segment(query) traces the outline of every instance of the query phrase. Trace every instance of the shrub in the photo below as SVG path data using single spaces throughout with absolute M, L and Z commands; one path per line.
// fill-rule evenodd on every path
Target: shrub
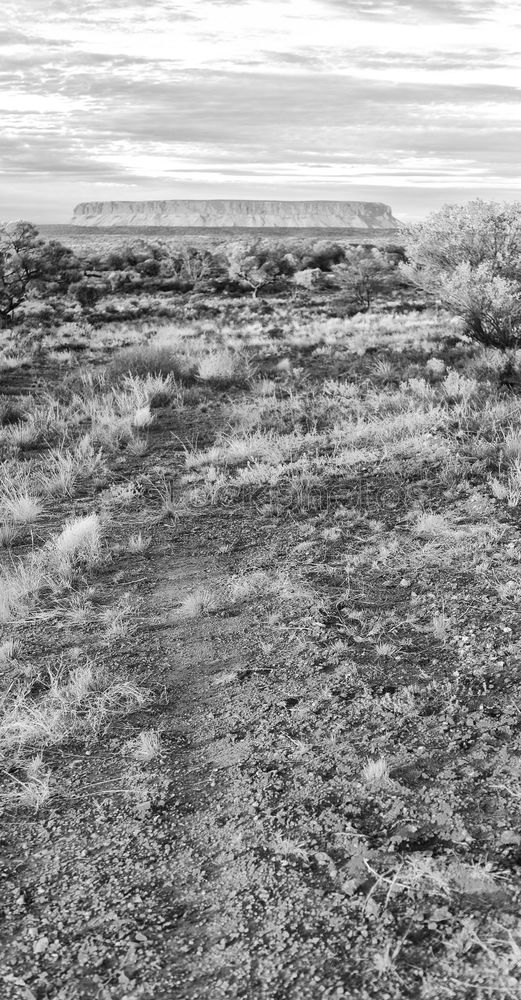
M 318 268 L 313 268 L 309 267 L 295 272 L 292 277 L 292 282 L 296 287 L 311 290 L 322 288 L 323 276 L 323 272 Z
M 345 258 L 346 248 L 337 243 L 333 243 L 326 240 L 320 240 L 304 248 L 303 252 L 302 261 L 300 266 L 305 269 L 310 268 L 314 269 L 317 268 L 322 271 L 327 272 L 331 270 L 332 266 L 341 263 Z
M 73 286 L 74 293 L 77 300 L 84 308 L 92 308 L 107 291 L 107 287 L 99 283 L 84 279 Z
M 274 245 L 265 240 L 258 240 L 251 243 L 247 243 L 240 241 L 233 243 L 225 248 L 228 278 L 232 285 L 237 284 L 238 287 L 251 290 L 253 299 L 257 297 L 259 291 L 264 288 L 287 287 L 289 280 L 300 265 L 293 255 L 287 252 L 283 244 Z
M 483 344 L 505 349 L 517 346 L 521 340 L 521 203 L 506 204 L 488 203 L 478 199 L 463 206 L 447 206 L 407 232 L 405 242 L 407 264 L 401 266 L 401 271 L 409 281 L 433 295 L 445 306 L 465 320 L 465 333 Z
M 368 310 L 375 295 L 390 285 L 395 269 L 388 259 L 382 252 L 375 248 L 369 250 L 363 247 L 352 247 L 346 250 L 344 263 L 333 265 L 331 269 L 335 282 L 351 296 L 356 306 L 362 310 Z

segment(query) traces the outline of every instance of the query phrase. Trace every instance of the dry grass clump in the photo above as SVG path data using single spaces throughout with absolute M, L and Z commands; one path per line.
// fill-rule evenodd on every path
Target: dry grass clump
M 13 525 L 20 525 L 34 522 L 40 515 L 43 510 L 43 502 L 38 498 L 29 494 L 27 490 L 18 492 L 14 489 L 7 488 L 0 495 L 0 518 Z
M 47 564 L 48 570 L 52 576 L 58 578 L 58 583 L 62 584 L 70 579 L 75 569 L 80 566 L 87 568 L 96 563 L 99 558 L 101 549 L 101 529 L 99 516 L 95 513 L 87 516 L 69 520 L 60 533 L 49 541 L 42 554 Z
M 192 382 L 195 375 L 195 366 L 179 348 L 175 343 L 170 345 L 166 343 L 150 341 L 145 344 L 124 348 L 114 357 L 107 369 L 107 377 L 111 383 L 123 375 L 144 376 L 150 375 L 161 376 L 172 376 L 181 382 Z
M 7 795 L 8 802 L 31 809 L 38 812 L 51 796 L 51 780 L 52 774 L 50 769 L 44 767 L 42 756 L 40 754 L 26 762 L 24 769 L 24 780 L 18 778 L 11 774 L 10 779 L 15 782 L 15 786 Z
M 139 407 L 134 413 L 132 419 L 132 426 L 137 429 L 142 429 L 151 425 L 154 419 L 150 409 L 150 404 Z
M 441 384 L 441 388 L 443 393 L 449 401 L 467 403 L 478 392 L 479 384 L 476 379 L 467 377 L 454 370 L 448 372 Z
M 246 384 L 253 376 L 253 371 L 246 358 L 241 353 L 232 351 L 228 349 L 213 349 L 197 360 L 196 372 L 197 378 L 204 382 L 219 385 Z
M 9 399 L 0 401 L 0 428 L 3 427 L 15 424 L 22 423 L 26 415 L 27 410 L 26 405 Z
M 491 492 L 497 500 L 506 500 L 509 507 L 516 508 L 521 502 L 521 459 L 516 459 L 510 466 L 507 471 L 507 479 L 506 483 L 500 482 L 496 477 L 492 477 L 490 481 Z
M 25 450 L 36 446 L 41 438 L 43 430 L 38 424 L 36 420 L 32 416 L 25 421 L 15 423 L 2 428 L 0 434 L 0 442 L 11 448 L 18 450 Z
M 8 548 L 14 545 L 19 535 L 20 527 L 12 523 L 7 523 L 0 526 L 0 547 L 4 548 Z
M 15 760 L 26 750 L 56 745 L 73 738 L 88 739 L 97 733 L 111 716 L 127 713 L 130 709 L 144 704 L 148 698 L 148 692 L 130 681 L 115 677 L 109 669 L 89 662 L 83 665 L 70 667 L 62 661 L 42 679 L 44 691 L 35 697 L 31 693 L 31 686 L 14 686 L 2 697 L 2 716 L 0 724 L 0 758 Z
M 392 381 L 395 376 L 395 370 L 393 364 L 389 360 L 383 359 L 377 359 L 372 366 L 372 375 L 378 380 L 384 383 Z
M 431 357 L 426 363 L 425 367 L 427 371 L 433 378 L 438 379 L 443 377 L 446 371 L 446 363 L 440 358 Z
M 27 401 L 24 419 L 7 425 L 0 428 L 0 443 L 11 449 L 23 451 L 34 448 L 43 443 L 47 443 L 54 440 L 64 439 L 70 432 L 71 428 L 77 421 L 77 414 L 65 407 L 54 397 L 48 395 L 36 406 L 31 398 Z
M 112 395 L 107 395 L 87 401 L 85 407 L 87 416 L 90 422 L 90 438 L 93 444 L 110 451 L 116 449 L 129 442 L 134 434 L 133 416 L 138 409 L 133 398 L 128 395 L 119 394 L 115 399 Z
M 130 505 L 139 495 L 139 489 L 137 483 L 132 481 L 121 483 L 116 483 L 106 489 L 99 494 L 99 500 L 103 508 L 114 509 Z
M 277 465 L 282 462 L 295 458 L 306 448 L 312 448 L 314 441 L 311 435 L 301 435 L 297 433 L 285 435 L 278 435 L 270 432 L 264 433 L 259 431 L 241 436 L 232 436 L 223 438 L 220 443 L 205 451 L 187 452 L 185 460 L 188 469 L 196 469 L 205 466 L 223 466 L 232 467 L 246 463 L 263 462 L 269 465 Z
M 5 663 L 11 660 L 15 657 L 17 648 L 16 641 L 12 638 L 7 639 L 0 643 L 0 664 Z
M 122 381 L 123 392 L 132 394 L 138 408 L 147 406 L 155 408 L 174 403 L 177 409 L 181 408 L 183 401 L 183 391 L 172 374 L 148 374 L 144 376 L 138 376 L 131 374 L 125 376 Z
M 292 578 L 288 573 L 282 571 L 272 574 L 260 570 L 231 577 L 215 588 L 205 586 L 198 588 L 183 599 L 178 612 L 181 618 L 193 618 L 197 616 L 258 598 L 271 598 L 284 604 L 298 601 L 302 605 L 317 605 L 317 598 L 313 590 L 300 580 Z
M 381 786 L 390 783 L 389 766 L 384 757 L 380 757 L 379 759 L 367 761 L 362 770 L 362 778 L 365 783 L 370 786 Z
M 110 642 L 115 639 L 122 638 L 134 631 L 136 627 L 135 619 L 136 613 L 135 605 L 131 602 L 129 593 L 125 593 L 114 604 L 103 609 L 99 616 L 100 623 L 102 624 L 104 630 L 103 634 L 106 641 Z
M 130 753 L 134 759 L 140 763 L 148 763 L 161 755 L 161 740 L 159 734 L 156 730 L 141 731 L 136 737 L 125 744 L 124 750 Z
M 521 435 L 515 425 L 509 424 L 503 428 L 498 429 L 504 440 L 498 442 L 499 448 L 499 467 L 505 475 L 503 481 L 496 476 L 490 476 L 489 484 L 492 494 L 496 500 L 506 500 L 509 507 L 517 507 L 521 502 Z
M 208 587 L 203 586 L 198 588 L 186 596 L 181 603 L 178 614 L 182 618 L 194 618 L 202 614 L 215 610 L 218 606 L 218 599 L 217 594 Z
M 45 494 L 58 495 L 71 495 L 78 481 L 95 479 L 100 480 L 104 479 L 107 473 L 106 461 L 100 448 L 96 449 L 92 437 L 87 433 L 71 449 L 51 449 L 44 457 L 41 465 L 35 477 L 39 491 Z
M 512 427 L 505 432 L 503 447 L 503 452 L 507 461 L 513 461 L 521 459 L 521 432 L 516 428 Z
M 85 517 L 73 519 L 67 522 L 61 532 L 51 537 L 41 549 L 32 551 L 26 559 L 20 559 L 13 567 L 0 570 L 0 622 L 6 624 L 24 612 L 28 600 L 47 587 L 53 591 L 57 591 L 69 585 L 73 576 L 76 571 L 89 568 L 98 560 L 101 548 L 101 528 L 98 514 L 92 514 Z
M 93 442 L 109 450 L 131 442 L 136 432 L 149 426 L 154 419 L 150 409 L 171 403 L 180 408 L 183 404 L 183 394 L 173 376 L 160 374 L 140 376 L 132 374 L 122 378 L 121 387 L 94 392 L 88 384 L 84 396 L 75 396 L 75 403 L 90 423 L 90 437 Z
M 37 553 L 32 553 L 30 557 L 24 562 L 20 560 L 12 569 L 0 569 L 0 623 L 6 624 L 23 613 L 28 599 L 37 593 L 43 587 L 46 580 L 46 575 L 40 558 Z
M 128 551 L 132 553 L 141 553 L 145 551 L 150 547 L 151 539 L 149 536 L 144 536 L 140 530 L 139 532 L 135 533 L 129 537 L 127 545 Z
M 85 590 L 77 593 L 73 593 L 62 603 L 57 607 L 57 616 L 62 624 L 68 627 L 75 628 L 84 626 L 93 615 L 92 593 L 90 587 Z
M 428 538 L 436 538 L 449 537 L 453 535 L 453 529 L 444 515 L 433 512 L 425 512 L 419 515 L 414 526 L 414 531 L 419 537 Z
M 31 364 L 31 359 L 30 355 L 21 353 L 17 344 L 13 343 L 0 349 L 0 372 L 14 371 Z

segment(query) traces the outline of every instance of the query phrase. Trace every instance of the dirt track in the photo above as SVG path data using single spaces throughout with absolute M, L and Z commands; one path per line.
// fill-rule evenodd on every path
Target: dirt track
M 119 482 L 137 475 L 145 485 L 157 480 L 158 469 L 171 487 L 172 512 L 126 513 L 117 528 L 122 547 L 111 564 L 96 576 L 103 589 L 96 599 L 115 605 L 128 595 L 137 611 L 129 633 L 109 655 L 114 670 L 126 670 L 156 692 L 153 702 L 112 731 L 90 751 L 68 746 L 52 753 L 56 794 L 45 816 L 12 819 L 2 849 L 2 870 L 6 880 L 3 970 L 8 998 L 144 997 L 151 998 L 235 996 L 235 977 L 243 978 L 248 958 L 243 915 L 234 904 L 226 920 L 230 899 L 227 891 L 230 807 L 226 800 L 227 772 L 243 755 L 230 744 L 226 691 L 243 671 L 254 669 L 259 654 L 254 615 L 247 605 L 230 618 L 223 612 L 180 622 L 177 610 L 183 596 L 202 585 L 219 586 L 226 571 L 240 572 L 244 558 L 239 549 L 256 548 L 254 530 L 241 547 L 236 517 L 200 513 L 178 519 L 175 512 L 184 491 L 179 484 L 183 452 L 171 433 L 182 430 L 166 411 L 158 414 L 145 461 L 118 469 Z M 68 652 L 107 656 L 102 637 L 92 633 L 81 637 L 72 629 L 53 633 L 25 624 L 21 634 L 25 646 L 44 659 Z M 122 757 L 121 748 L 136 726 L 160 730 L 163 750 L 161 759 L 148 767 L 142 789 Z M 184 432 L 207 444 L 218 429 L 219 400 Z M 125 555 L 124 538 L 140 528 L 151 537 L 151 547 L 142 555 Z M 217 961 L 224 936 L 231 935 L 239 951 L 232 963 Z M 154 486 L 149 493 L 151 507 L 157 506 Z

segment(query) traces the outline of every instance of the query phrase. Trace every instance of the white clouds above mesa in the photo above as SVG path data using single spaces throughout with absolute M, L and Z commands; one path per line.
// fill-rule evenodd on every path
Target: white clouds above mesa
M 390 200 L 397 214 L 417 213 L 422 201 L 426 211 L 444 201 L 476 196 L 521 197 L 518 161 L 521 144 L 521 11 L 505 0 L 263 0 L 84 0 L 80 6 L 65 0 L 4 0 L 0 47 L 0 218 L 23 215 L 40 221 L 69 218 L 74 201 L 105 198 L 178 197 L 352 197 Z
M 506 5 L 497 0 L 436 0 L 377 0 L 326 0 L 329 4 L 336 7 L 347 16 L 355 16 L 361 18 L 386 18 L 397 21 L 423 23 L 434 20 L 450 22 L 468 23 L 494 19 L 496 13 Z

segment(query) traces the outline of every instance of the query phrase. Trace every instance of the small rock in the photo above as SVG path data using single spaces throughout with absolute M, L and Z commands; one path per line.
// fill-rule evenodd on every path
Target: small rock
M 35 954 L 43 954 L 47 950 L 49 943 L 49 939 L 45 936 L 43 936 L 33 943 L 33 950 Z

